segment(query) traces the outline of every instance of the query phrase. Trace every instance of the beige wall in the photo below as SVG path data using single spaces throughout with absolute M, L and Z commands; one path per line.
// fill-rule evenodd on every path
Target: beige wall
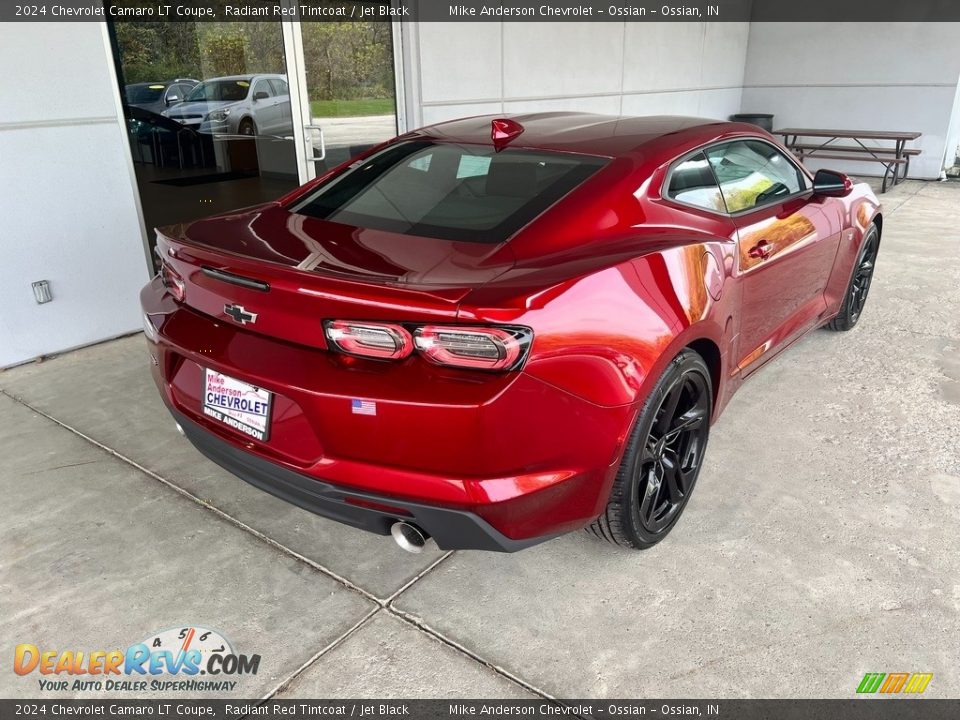
M 912 145 L 922 149 L 922 155 L 911 161 L 911 177 L 932 179 L 940 175 L 960 72 L 960 52 L 957 48 L 960 23 L 927 22 L 923 23 L 753 23 L 750 28 L 742 104 L 745 111 L 775 113 L 777 126 L 921 131 L 924 136 Z M 844 168 L 842 161 L 828 161 L 838 169 L 865 174 L 879 174 L 880 166 L 872 163 L 851 163 Z
M 676 114 L 724 118 L 739 110 L 749 25 L 745 23 L 471 23 L 424 23 L 418 26 L 405 26 L 407 108 L 410 127 L 473 114 L 522 112 L 560 109 L 631 115 Z
M 124 127 L 117 115 L 116 96 L 102 29 L 98 23 L 43 23 L 20 23 L 4 28 L 0 45 L 0 64 L 19 79 L 17 92 L 6 92 L 0 111 L 0 195 L 3 199 L 4 225 L 0 240 L 0 367 L 138 329 L 141 325 L 137 293 L 149 277 L 134 186 L 130 173 Z M 31 291 L 31 281 L 50 280 L 54 301 L 38 306 Z

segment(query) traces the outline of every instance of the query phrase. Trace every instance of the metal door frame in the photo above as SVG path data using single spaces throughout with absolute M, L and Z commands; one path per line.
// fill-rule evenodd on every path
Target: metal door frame
M 290 95 L 293 136 L 299 181 L 304 184 L 317 176 L 316 160 L 321 160 L 326 151 L 321 148 L 321 157 L 313 158 L 314 149 L 308 134 L 312 128 L 319 129 L 322 143 L 322 126 L 314 125 L 309 103 L 301 26 L 300 20 L 282 20 L 284 55 Z M 397 133 L 401 134 L 407 130 L 407 125 L 403 60 L 403 35 L 401 22 L 391 22 L 393 71 L 395 94 L 395 109 L 397 121 Z M 284 5 L 294 6 L 298 0 L 284 0 Z

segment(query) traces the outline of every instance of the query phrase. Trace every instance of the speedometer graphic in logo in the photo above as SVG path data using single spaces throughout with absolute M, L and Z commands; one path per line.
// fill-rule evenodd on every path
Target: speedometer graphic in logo
M 177 627 L 164 630 L 146 638 L 142 641 L 152 652 L 163 651 L 168 651 L 174 656 L 184 656 L 191 651 L 196 651 L 200 653 L 200 661 L 195 664 L 202 668 L 206 668 L 211 655 L 218 655 L 225 656 L 234 654 L 232 646 L 228 640 L 219 632 L 202 626 Z M 207 674 L 202 669 L 199 674 Z

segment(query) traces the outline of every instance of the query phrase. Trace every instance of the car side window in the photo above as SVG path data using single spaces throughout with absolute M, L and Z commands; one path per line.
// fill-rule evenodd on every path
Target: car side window
M 704 153 L 700 152 L 684 160 L 674 167 L 670 174 L 667 192 L 667 197 L 682 203 L 717 212 L 725 212 L 726 208 L 721 193 L 707 159 Z
M 273 90 L 273 95 L 278 96 L 288 95 L 288 88 L 287 84 L 284 80 L 277 78 L 271 78 L 269 81 Z
M 166 93 L 166 99 L 168 102 L 184 100 L 190 90 L 190 86 L 185 84 L 174 84 L 169 87 Z
M 260 79 L 253 87 L 253 97 L 256 97 L 257 93 L 263 92 L 269 97 L 274 97 L 275 94 L 272 87 L 267 79 Z
M 728 212 L 735 213 L 776 202 L 806 189 L 806 181 L 801 171 L 782 153 L 773 146 L 759 141 L 744 140 L 727 143 L 708 149 L 706 153 L 721 190 Z

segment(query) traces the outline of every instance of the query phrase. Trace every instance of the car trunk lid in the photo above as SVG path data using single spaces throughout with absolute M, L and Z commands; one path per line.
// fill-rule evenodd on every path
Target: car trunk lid
M 194 309 L 225 322 L 242 324 L 246 329 L 306 345 L 325 348 L 322 325 L 323 319 L 356 319 L 410 322 L 455 321 L 459 302 L 473 290 L 507 271 L 514 263 L 507 247 L 399 234 L 345 225 L 290 212 L 275 203 L 223 216 L 158 230 L 158 250 L 161 256 L 185 281 L 184 302 Z

